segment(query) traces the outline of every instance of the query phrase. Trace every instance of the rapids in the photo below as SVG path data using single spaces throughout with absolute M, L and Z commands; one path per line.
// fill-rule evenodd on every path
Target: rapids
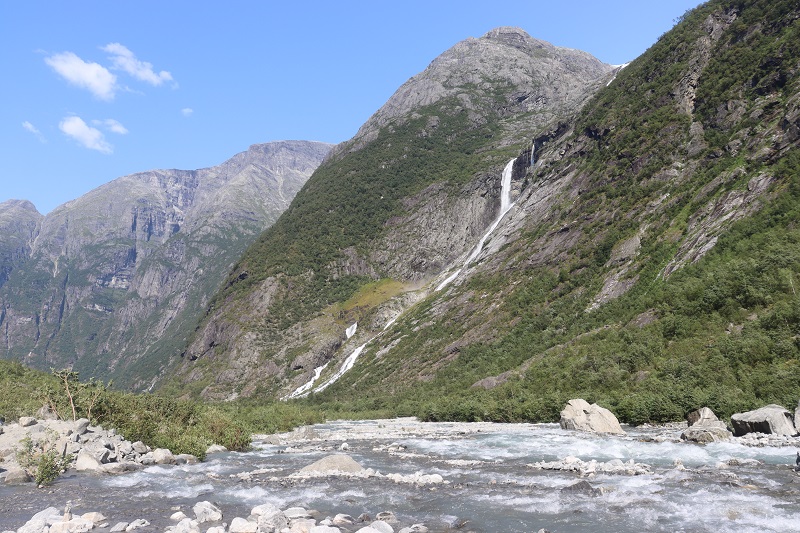
M 423 522 L 431 531 L 528 532 L 545 528 L 554 533 L 587 531 L 598 532 L 686 531 L 699 532 L 800 532 L 800 476 L 792 469 L 797 448 L 750 448 L 733 441 L 702 446 L 679 441 L 680 428 L 626 428 L 628 436 L 603 436 L 566 431 L 553 424 L 421 423 L 411 419 L 355 422 L 337 421 L 278 436 L 258 436 L 252 452 L 212 454 L 204 464 L 150 467 L 137 472 L 114 476 L 93 476 L 69 473 L 47 489 L 0 486 L 0 530 L 16 530 L 37 512 L 51 505 L 62 509 L 70 500 L 74 513 L 101 511 L 111 524 L 143 518 L 151 522 L 149 530 L 162 531 L 172 524 L 168 517 L 178 508 L 191 516 L 191 506 L 201 499 L 215 502 L 222 508 L 226 523 L 237 516 L 247 517 L 252 507 L 269 501 L 281 508 L 301 506 L 318 511 L 320 519 L 340 512 L 356 516 L 391 510 L 400 520 L 395 529 Z M 650 475 L 599 474 L 582 478 L 577 472 L 537 470 L 529 465 L 542 461 L 557 461 L 568 456 L 604 462 L 616 459 L 650 465 Z M 371 477 L 338 476 L 299 478 L 293 475 L 302 467 L 338 450 L 346 442 L 347 453 L 363 466 L 384 474 Z M 385 473 L 413 474 L 419 472 L 442 475 L 446 483 L 429 485 L 395 483 Z M 598 491 L 592 493 L 561 491 L 584 479 Z

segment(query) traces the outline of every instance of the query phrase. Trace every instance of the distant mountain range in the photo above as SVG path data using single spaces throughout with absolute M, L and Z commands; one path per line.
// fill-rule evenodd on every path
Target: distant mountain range
M 30 202 L 12 200 L 0 204 L 0 343 L 3 356 L 42 369 L 71 367 L 86 377 L 114 378 L 121 387 L 150 388 L 176 358 L 208 301 L 244 249 L 279 217 L 330 149 L 330 144 L 294 141 L 255 145 L 218 166 L 194 171 L 158 170 L 121 177 L 53 210 L 46 217 L 39 214 Z

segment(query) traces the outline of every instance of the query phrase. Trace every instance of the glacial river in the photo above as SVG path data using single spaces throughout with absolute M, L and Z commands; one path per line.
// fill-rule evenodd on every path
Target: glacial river
M 626 428 L 628 436 L 601 436 L 565 431 L 553 424 L 496 424 L 422 423 L 409 419 L 327 423 L 282 436 L 257 440 L 251 452 L 213 454 L 201 465 L 157 466 L 118 476 L 97 476 L 69 473 L 50 488 L 0 487 L 0 531 L 18 529 L 35 513 L 49 506 L 61 508 L 69 501 L 75 514 L 98 510 L 108 517 L 109 525 L 144 518 L 152 524 L 141 531 L 161 531 L 173 524 L 168 517 L 178 509 L 191 516 L 192 504 L 206 499 L 221 507 L 226 523 L 236 516 L 247 517 L 252 507 L 269 501 L 282 509 L 298 505 L 317 512 L 319 519 L 342 513 L 375 517 L 379 512 L 390 511 L 398 518 L 395 530 L 421 522 L 432 532 L 536 532 L 542 527 L 554 533 L 581 532 L 800 532 L 800 474 L 793 471 L 796 447 L 748 447 L 735 443 L 716 443 L 703 446 L 679 441 L 680 428 Z M 541 470 L 529 465 L 544 461 L 558 461 L 568 457 L 603 463 L 616 459 L 649 465 L 649 474 L 635 475 L 600 473 L 583 477 L 578 472 Z M 292 476 L 302 467 L 339 450 L 346 441 L 346 453 L 364 467 L 380 472 L 381 476 L 297 478 Z M 385 474 L 441 474 L 444 483 L 422 485 L 392 481 Z M 569 490 L 582 479 L 592 486 L 587 490 Z

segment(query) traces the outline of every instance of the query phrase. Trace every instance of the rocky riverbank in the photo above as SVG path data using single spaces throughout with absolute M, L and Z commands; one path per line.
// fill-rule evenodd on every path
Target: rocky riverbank
M 0 426 L 0 480 L 8 484 L 31 482 L 31 473 L 19 463 L 18 453 L 23 449 L 26 441 L 30 441 L 30 452 L 32 456 L 53 451 L 63 457 L 72 457 L 71 468 L 80 472 L 110 473 L 117 474 L 137 470 L 147 466 L 159 464 L 184 464 L 197 462 L 197 457 L 187 454 L 173 455 L 169 449 L 152 449 L 141 441 L 130 442 L 113 430 L 91 425 L 87 418 L 74 421 L 52 420 L 38 420 L 32 417 L 21 417 L 18 422 Z

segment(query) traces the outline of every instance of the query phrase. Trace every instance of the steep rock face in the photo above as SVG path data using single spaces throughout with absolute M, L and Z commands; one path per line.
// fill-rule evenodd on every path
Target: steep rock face
M 280 215 L 331 147 L 322 143 L 289 141 L 256 145 L 216 167 L 194 171 L 157 170 L 122 177 L 61 206 L 43 218 L 29 251 L 25 270 L 12 272 L 0 295 L 4 310 L 2 326 L 4 356 L 44 369 L 69 366 L 85 375 L 116 378 L 119 384 L 138 387 L 149 386 L 170 363 L 182 338 L 186 336 L 208 299 L 244 248 Z
M 421 298 L 421 293 L 398 295 L 431 282 L 442 270 L 468 252 L 497 215 L 500 205 L 500 175 L 508 159 L 531 146 L 525 132 L 543 129 L 551 120 L 579 109 L 587 97 L 611 78 L 613 69 L 585 53 L 556 47 L 534 39 L 517 28 L 499 28 L 478 39 L 468 39 L 442 54 L 422 73 L 408 81 L 360 130 L 354 139 L 336 147 L 281 219 L 242 258 L 186 351 L 176 387 L 189 387 L 207 397 L 226 398 L 231 394 L 253 394 L 253 383 L 273 393 L 285 394 L 314 375 L 314 369 L 335 358 L 343 359 L 366 339 L 375 334 L 406 305 Z M 355 321 L 362 323 L 355 338 L 347 341 L 344 330 Z M 522 158 L 515 177 L 518 192 L 526 171 Z
M 31 247 L 38 233 L 43 217 L 31 202 L 20 200 L 10 200 L 0 203 L 0 289 L 6 282 L 11 272 L 23 264 L 30 254 Z

